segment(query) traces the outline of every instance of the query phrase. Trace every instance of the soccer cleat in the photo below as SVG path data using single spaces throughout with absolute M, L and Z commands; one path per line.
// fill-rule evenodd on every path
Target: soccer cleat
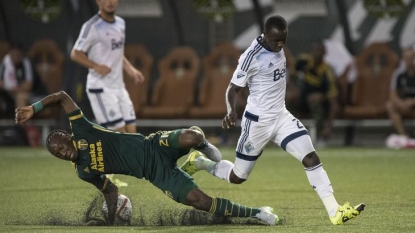
M 199 148 L 196 149 L 203 153 L 206 157 L 213 161 L 218 162 L 222 160 L 222 155 L 220 151 L 212 144 L 207 141 L 205 137 L 205 135 L 203 131 L 200 127 L 196 126 L 193 126 L 189 129 L 200 132 L 203 136 L 203 139 L 206 140 L 206 147 L 202 148 L 203 149 Z
M 195 161 L 197 157 L 202 156 L 204 154 L 196 150 L 192 152 L 191 152 L 184 164 L 181 167 L 181 169 L 190 175 L 192 175 L 198 171 L 200 170 L 195 166 Z
M 274 211 L 272 207 L 265 206 L 260 208 L 261 212 L 256 214 L 255 218 L 256 218 L 264 222 L 269 225 L 273 226 L 278 224 L 279 223 L 279 219 L 277 215 L 272 212 Z
M 333 225 L 342 225 L 347 221 L 354 218 L 358 215 L 360 214 L 360 212 L 364 210 L 365 206 L 365 204 L 363 203 L 361 203 L 353 207 L 347 202 L 342 206 L 340 206 L 337 210 L 336 214 L 334 217 L 330 217 L 330 219 Z

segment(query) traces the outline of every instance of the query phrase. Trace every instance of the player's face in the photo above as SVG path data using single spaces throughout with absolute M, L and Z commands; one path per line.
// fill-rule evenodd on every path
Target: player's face
M 52 138 L 50 143 L 48 147 L 49 152 L 56 157 L 65 160 L 70 161 L 74 161 L 78 158 L 78 154 L 76 149 L 69 134 L 68 135 L 64 137 L 58 136 L 54 136 L 56 137 Z
M 288 31 L 287 29 L 285 30 L 280 31 L 280 30 L 274 28 L 264 33 L 264 37 L 263 41 L 265 45 L 269 47 L 269 49 L 270 49 L 275 52 L 280 52 L 286 42 Z
M 99 10 L 104 13 L 107 14 L 114 14 L 116 10 L 116 8 L 118 4 L 118 0 L 97 0 L 97 5 L 99 6 Z

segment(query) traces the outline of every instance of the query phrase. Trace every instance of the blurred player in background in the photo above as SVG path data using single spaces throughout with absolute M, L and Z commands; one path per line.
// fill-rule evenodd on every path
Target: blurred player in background
M 138 84 L 144 82 L 144 77 L 142 73 L 134 67 L 124 56 L 125 30 L 125 21 L 120 17 L 115 15 L 116 8 L 118 4 L 118 0 L 96 0 L 99 10 L 98 14 L 95 15 L 83 25 L 79 36 L 71 53 L 71 59 L 82 66 L 89 69 L 86 86 L 86 91 L 97 123 L 107 128 L 121 132 L 136 133 L 136 118 L 133 105 L 124 83 L 123 78 L 123 70 Z M 120 187 L 128 184 L 114 179 Z
M 301 54 L 297 60 L 296 68 L 297 78 L 300 88 L 300 104 L 299 111 L 303 114 L 309 114 L 315 122 L 317 127 L 317 147 L 324 147 L 325 143 L 331 136 L 332 125 L 335 119 L 338 109 L 338 89 L 336 79 L 330 66 L 324 60 L 324 55 L 327 53 L 323 42 L 317 42 L 312 44 L 311 50 L 310 54 Z
M 117 208 L 118 188 L 107 178 L 105 174 L 119 174 L 130 175 L 140 179 L 144 178 L 164 192 L 167 196 L 180 203 L 217 215 L 233 217 L 251 217 L 256 218 L 269 225 L 278 225 L 279 217 L 273 213 L 271 207 L 254 208 L 241 205 L 222 198 L 212 198 L 199 189 L 192 177 L 177 167 L 177 160 L 190 152 L 190 149 L 195 149 L 192 154 L 206 153 L 210 157 L 221 156 L 217 148 L 207 142 L 203 133 L 192 129 L 181 129 L 170 131 L 161 131 L 145 136 L 138 133 L 132 134 L 116 132 L 90 122 L 84 117 L 82 112 L 76 104 L 65 92 L 61 91 L 50 95 L 32 105 L 16 109 L 15 118 L 16 123 L 24 123 L 45 107 L 60 105 L 66 113 L 71 124 L 72 135 L 62 130 L 52 131 L 47 138 L 46 144 L 49 152 L 60 159 L 72 161 L 75 165 L 79 178 L 96 186 L 104 195 L 108 208 L 108 216 L 106 221 L 98 220 L 92 220 L 86 225 L 113 225 Z
M 272 16 L 266 22 L 263 34 L 255 39 L 250 46 L 241 56 L 226 93 L 227 114 L 223 120 L 222 127 L 228 129 L 236 124 L 237 114 L 235 108 L 237 100 L 237 94 L 244 86 L 248 85 L 250 92 L 241 125 L 242 131 L 237 145 L 235 163 L 225 160 L 215 162 L 197 154 L 191 154 L 181 168 L 191 175 L 199 170 L 205 170 L 217 177 L 235 184 L 241 184 L 247 179 L 267 143 L 271 141 L 275 143 L 292 155 L 302 163 L 311 186 L 317 193 L 321 199 L 333 225 L 341 225 L 348 220 L 356 217 L 365 208 L 363 203 L 354 207 L 347 203 L 341 206 L 336 201 L 331 183 L 314 148 L 307 130 L 302 123 L 285 109 L 286 73 L 286 60 L 283 48 L 287 38 L 288 28 L 286 20 L 280 16 Z
M 5 56 L 0 65 L 0 113 L 5 116 L 10 117 L 14 116 L 13 109 L 16 107 L 21 107 L 27 105 L 29 101 L 33 85 L 33 71 L 31 62 L 25 53 L 22 45 L 17 42 L 11 43 L 9 52 Z
M 403 50 L 403 54 L 402 55 L 405 66 L 401 71 L 395 74 L 392 80 L 391 85 L 390 99 L 387 103 L 387 111 L 390 118 L 393 124 L 395 130 L 398 134 L 402 136 L 409 137 L 403 125 L 402 120 L 403 117 L 408 116 L 415 113 L 415 52 L 412 48 L 408 48 Z

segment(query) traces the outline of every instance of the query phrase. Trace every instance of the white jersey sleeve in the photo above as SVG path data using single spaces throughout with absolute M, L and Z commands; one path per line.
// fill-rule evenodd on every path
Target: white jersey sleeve
M 95 28 L 91 25 L 99 18 L 95 17 L 84 23 L 81 30 L 78 38 L 75 44 L 73 49 L 76 50 L 82 51 L 86 53 L 88 52 L 91 46 L 97 42 L 97 35 L 95 31 Z
M 258 70 L 258 64 L 255 59 L 253 60 L 246 71 L 242 69 L 240 65 L 241 64 L 242 56 L 239 61 L 239 63 L 237 69 L 235 70 L 231 80 L 232 83 L 236 85 L 241 87 L 245 87 L 250 78 L 256 74 L 257 74 Z

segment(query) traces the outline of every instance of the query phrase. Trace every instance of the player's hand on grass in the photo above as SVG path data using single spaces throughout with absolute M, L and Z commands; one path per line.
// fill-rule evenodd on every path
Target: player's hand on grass
M 86 223 L 86 226 L 104 226 L 108 225 L 104 220 L 94 219 L 96 220 L 91 220 Z
M 15 111 L 15 123 L 23 123 L 30 119 L 34 114 L 34 110 L 32 106 L 25 106 L 23 107 L 17 108 Z

